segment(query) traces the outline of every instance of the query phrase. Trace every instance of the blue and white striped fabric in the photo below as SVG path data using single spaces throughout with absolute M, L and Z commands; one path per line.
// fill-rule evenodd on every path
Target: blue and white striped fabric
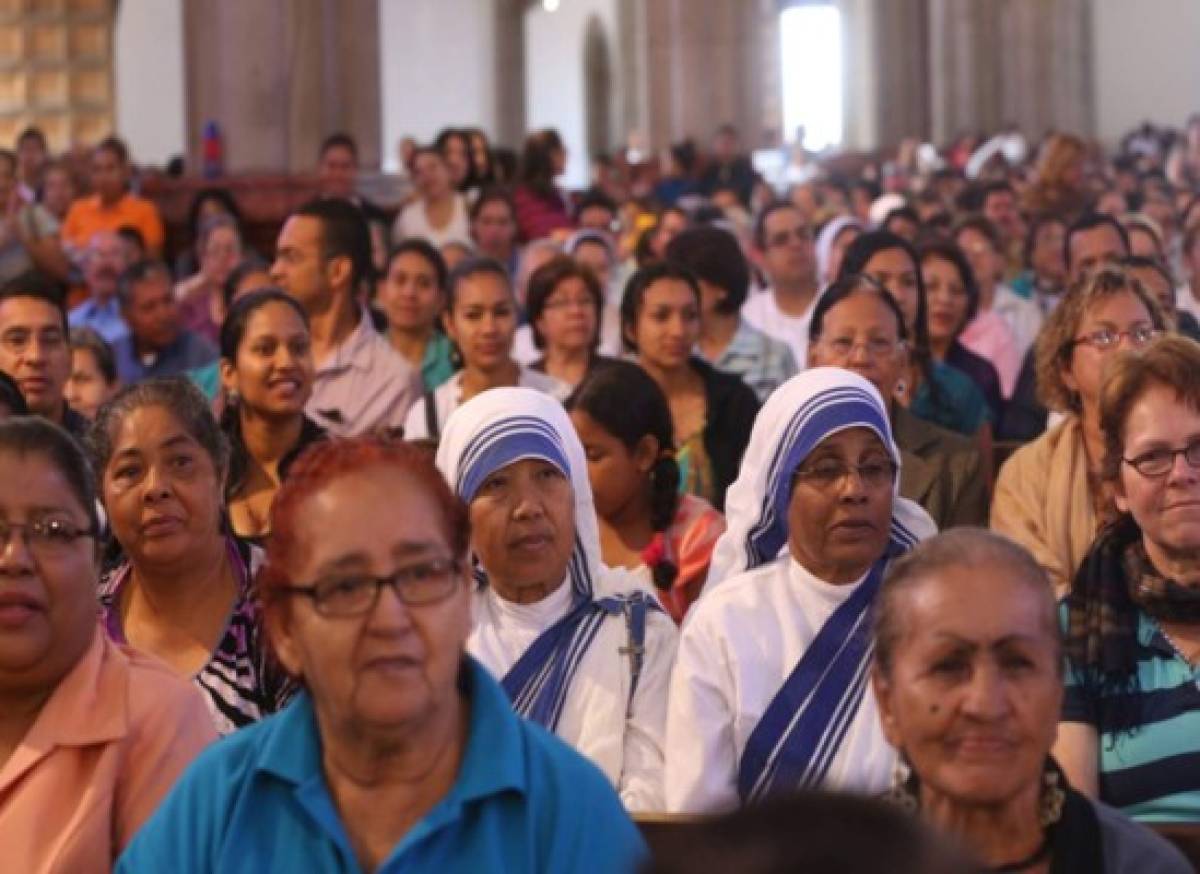
M 639 594 L 595 598 L 597 575 L 605 570 L 600 559 L 599 534 L 583 449 L 562 405 L 544 393 L 522 388 L 491 389 L 459 407 L 448 419 L 437 452 L 437 465 L 457 493 L 469 503 L 492 472 L 522 460 L 539 459 L 556 466 L 571 481 L 574 497 L 575 546 L 566 569 L 572 592 L 572 607 L 565 616 L 541 634 L 511 667 L 501 682 L 519 714 L 554 732 L 572 681 L 582 659 L 607 616 L 621 616 L 627 609 L 661 609 L 652 599 Z M 481 585 L 487 585 L 487 570 L 477 565 L 475 576 Z
M 739 766 L 738 789 L 744 802 L 756 800 L 781 790 L 820 786 L 865 693 L 871 658 L 870 608 L 888 561 L 911 547 L 917 540 L 937 533 L 931 518 L 917 505 L 894 493 L 890 543 L 859 588 L 833 612 L 772 701 L 747 741 Z M 868 428 L 876 434 L 899 468 L 900 455 L 892 436 L 886 410 L 876 389 L 861 376 L 838 368 L 814 368 L 795 376 L 772 394 L 757 417 L 739 476 L 727 494 L 727 530 L 716 546 L 707 586 L 718 586 L 722 580 L 777 560 L 787 549 L 789 532 L 787 523 L 793 475 L 810 453 L 833 434 L 852 428 Z

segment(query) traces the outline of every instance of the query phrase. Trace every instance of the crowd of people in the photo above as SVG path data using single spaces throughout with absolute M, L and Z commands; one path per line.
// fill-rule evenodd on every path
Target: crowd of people
M 83 177 L 50 158 L 42 132 L 29 128 L 0 162 L 0 856 L 19 871 L 420 870 L 832 870 L 833 811 L 879 836 L 875 870 L 899 870 L 893 852 L 925 871 L 1188 872 L 1190 864 L 1149 826 L 1200 821 L 1200 116 L 1181 133 L 1142 131 L 1111 155 L 1071 134 L 1053 133 L 1021 159 L 978 138 L 890 155 L 795 156 L 784 190 L 762 180 L 726 125 L 707 154 L 684 142 L 657 163 L 605 157 L 585 192 L 559 188 L 567 152 L 554 130 L 531 133 L 518 157 L 493 148 L 479 129 L 450 129 L 404 156 L 412 193 L 394 210 L 360 196 L 355 140 L 332 134 L 318 154 L 316 196 L 285 217 L 271 253 L 251 249 L 236 198 L 219 186 L 198 191 L 188 217 L 189 246 L 167 252 L 163 222 L 117 137 L 96 144 Z M 684 814 L 653 859 L 637 826 Z

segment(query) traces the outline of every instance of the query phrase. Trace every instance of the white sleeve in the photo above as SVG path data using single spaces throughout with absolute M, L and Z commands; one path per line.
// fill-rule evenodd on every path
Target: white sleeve
M 422 396 L 411 406 L 403 423 L 403 436 L 406 441 L 424 440 L 429 438 L 427 431 L 425 406 L 427 398 Z
M 694 605 L 681 634 L 675 667 L 671 679 L 667 719 L 664 782 L 666 809 L 672 813 L 714 813 L 735 808 L 739 803 L 736 780 L 738 759 L 734 734 L 734 699 L 730 667 L 723 662 L 727 649 L 711 627 L 705 601 L 701 599 Z
M 661 610 L 648 610 L 646 620 L 645 655 L 642 669 L 633 700 L 632 712 L 625 724 L 621 775 L 617 789 L 625 807 L 632 812 L 662 812 L 665 808 L 663 788 L 665 726 L 670 678 L 676 654 L 678 635 L 672 620 Z

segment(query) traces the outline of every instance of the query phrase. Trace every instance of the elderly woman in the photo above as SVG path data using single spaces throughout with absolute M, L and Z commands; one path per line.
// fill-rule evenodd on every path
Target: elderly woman
M 1183 874 L 1192 868 L 1169 844 L 1108 806 L 1090 801 L 1072 787 L 1050 754 L 1063 695 L 1061 648 L 1053 599 L 1041 567 L 1028 552 L 1004 538 L 979 529 L 958 529 L 924 542 L 891 566 L 876 601 L 875 660 L 872 682 L 886 736 L 905 760 L 892 791 L 894 799 L 960 840 L 990 871 L 1083 872 L 1094 874 Z
M 409 413 L 404 426 L 405 439 L 437 441 L 451 414 L 461 405 L 475 396 L 497 387 L 520 386 L 545 392 L 561 400 L 569 394 L 569 388 L 552 377 L 517 363 L 512 356 L 513 341 L 517 323 L 517 307 L 511 282 L 504 266 L 490 258 L 468 260 L 449 275 L 447 286 L 447 307 L 443 317 L 444 326 L 462 365 L 461 369 L 432 392 L 427 391 Z
M 236 219 L 227 215 L 216 215 L 201 221 L 196 251 L 199 258 L 199 271 L 176 285 L 175 294 L 180 303 L 180 317 L 184 326 L 215 342 L 224 314 L 223 289 L 232 271 L 237 267 L 243 256 L 242 242 Z
M 831 787 L 875 792 L 886 788 L 896 757 L 881 733 L 875 699 L 865 686 L 871 652 L 868 617 L 884 568 L 918 539 L 935 533 L 931 520 L 919 506 L 895 494 L 900 459 L 879 393 L 866 379 L 843 369 L 820 367 L 796 375 L 773 394 L 757 418 L 741 474 L 729 493 L 726 534 L 717 543 L 707 587 L 684 626 L 671 684 L 665 774 L 666 808 L 680 812 L 713 812 L 803 788 Z
M 1044 567 L 1056 592 L 1062 595 L 1095 538 L 1098 529 L 1111 515 L 1111 498 L 1100 477 L 1105 445 L 1098 412 L 1102 371 L 1107 361 L 1118 349 L 1144 346 L 1165 330 L 1166 323 L 1160 306 L 1139 282 L 1118 268 L 1106 268 L 1087 274 L 1069 290 L 1047 320 L 1035 346 L 1039 394 L 1045 406 L 1063 415 L 1060 423 L 1010 456 L 997 476 L 989 527 L 1025 546 Z
M 466 513 L 423 451 L 402 443 L 356 438 L 320 444 L 299 460 L 272 510 L 272 535 L 259 585 L 273 646 L 283 664 L 306 688 L 283 712 L 216 745 L 190 769 L 118 863 L 117 872 L 159 871 L 205 874 L 253 868 L 320 872 L 481 871 L 613 872 L 632 870 L 644 851 L 640 838 L 602 775 L 565 745 L 518 719 L 487 670 L 463 651 L 472 618 Z
M 974 441 L 917 417 L 906 408 L 896 388 L 906 374 L 909 358 L 909 337 L 900 308 L 894 298 L 875 281 L 862 275 L 839 280 L 829 287 L 815 305 L 810 323 L 809 362 L 811 366 L 835 366 L 854 371 L 872 383 L 885 401 L 894 438 L 902 457 L 899 493 L 923 506 L 940 529 L 966 524 L 983 524 L 988 516 L 988 496 L 980 452 Z
M 599 534 L 583 449 L 561 403 L 529 389 L 497 389 L 469 401 L 450 418 L 437 454 L 438 466 L 468 507 L 479 584 L 474 595 L 475 626 L 467 642 L 468 651 L 500 679 L 518 714 L 539 723 L 595 762 L 617 788 L 627 808 L 639 811 L 662 810 L 663 731 L 667 685 L 677 643 L 673 624 L 644 584 L 601 563 Z
M 105 629 L 114 640 L 155 656 L 202 690 L 213 724 L 225 735 L 278 709 L 291 696 L 291 684 L 269 656 L 250 588 L 257 551 L 229 535 L 223 516 L 223 483 L 228 472 L 229 448 L 201 393 L 185 378 L 164 378 L 138 383 L 123 390 L 101 410 L 89 437 L 108 522 L 125 558 L 98 586 Z
M 314 368 L 307 314 L 294 298 L 275 288 L 254 291 L 236 302 L 222 326 L 220 340 L 222 385 L 227 399 L 220 423 L 230 445 L 229 469 L 224 486 L 230 526 L 236 536 L 255 542 L 267 534 L 268 510 L 287 468 L 309 444 L 326 438 L 325 431 L 303 413 L 312 391 Z
M 1200 660 L 1200 483 L 1200 347 L 1194 341 L 1169 336 L 1139 351 L 1118 356 L 1111 365 L 1100 399 L 1100 422 L 1106 442 L 1102 474 L 1111 487 L 1120 516 L 1099 535 L 1072 581 L 1064 607 L 1069 673 L 1057 754 L 1079 789 L 1139 819 L 1151 821 L 1200 821 L 1200 776 L 1194 762 L 1200 761 L 1200 703 L 1196 690 L 1196 667 Z
M 93 597 L 99 569 L 98 528 L 94 481 L 88 461 L 65 431 L 39 418 L 20 418 L 0 423 L 0 845 L 6 872 L 107 871 L 113 860 L 152 812 L 191 759 L 216 736 L 199 695 L 158 662 L 108 640 L 97 623 Z

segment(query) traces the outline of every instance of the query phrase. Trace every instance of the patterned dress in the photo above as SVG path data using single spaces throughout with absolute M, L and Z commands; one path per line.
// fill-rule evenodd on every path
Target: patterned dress
M 265 632 L 253 595 L 251 580 L 262 560 L 262 550 L 227 538 L 228 558 L 237 578 L 239 591 L 220 640 L 209 661 L 191 678 L 201 691 L 216 729 L 223 736 L 256 722 L 282 708 L 296 692 L 296 686 L 269 653 Z M 131 577 L 132 565 L 126 560 L 102 579 L 98 593 L 103 621 L 109 636 L 118 643 L 128 644 L 123 628 L 120 604 L 122 590 Z

